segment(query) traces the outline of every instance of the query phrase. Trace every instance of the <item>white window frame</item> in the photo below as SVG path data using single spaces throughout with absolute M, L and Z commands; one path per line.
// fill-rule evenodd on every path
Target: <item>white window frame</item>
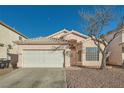
M 99 61 L 99 49 L 96 47 L 86 47 L 86 61 Z

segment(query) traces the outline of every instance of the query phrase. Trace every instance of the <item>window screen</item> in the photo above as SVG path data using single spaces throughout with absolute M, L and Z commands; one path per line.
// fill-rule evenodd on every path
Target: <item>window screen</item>
M 99 49 L 96 47 L 87 47 L 86 50 L 86 61 L 99 61 Z

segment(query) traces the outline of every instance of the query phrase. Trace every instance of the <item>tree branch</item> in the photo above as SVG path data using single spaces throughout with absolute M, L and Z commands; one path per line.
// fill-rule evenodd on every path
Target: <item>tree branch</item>
M 118 36 L 121 31 L 122 33 L 122 30 L 120 30 L 116 32 L 115 33 L 112 38 L 112 39 L 109 40 L 108 45 L 117 37 L 117 34 Z
M 93 38 L 93 36 L 90 36 L 92 40 L 93 40 L 95 45 L 99 48 L 100 51 L 103 55 L 103 51 L 101 47 L 100 48 L 100 43 L 98 39 L 97 38 Z

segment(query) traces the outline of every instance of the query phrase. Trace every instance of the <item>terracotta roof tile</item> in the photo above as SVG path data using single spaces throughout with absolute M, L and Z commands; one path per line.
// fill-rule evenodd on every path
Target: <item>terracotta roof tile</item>
M 22 41 L 15 41 L 16 44 L 23 45 L 44 45 L 47 44 L 45 45 L 49 44 L 47 45 L 56 44 L 65 44 L 69 43 L 65 40 L 56 39 L 52 38 L 45 38 L 47 37 L 37 40 L 30 40 L 30 39 Z

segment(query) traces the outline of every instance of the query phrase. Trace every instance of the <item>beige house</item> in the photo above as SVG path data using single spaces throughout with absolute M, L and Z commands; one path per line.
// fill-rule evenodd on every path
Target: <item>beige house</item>
M 22 40 L 26 40 L 27 38 L 27 37 L 23 35 L 19 32 L 18 32 L 14 29 L 2 22 L 0 22 L 0 58 L 4 59 L 2 58 L 7 59 L 7 52 L 9 52 L 11 54 L 16 54 L 14 55 L 18 54 L 18 45 L 17 45 L 12 41 Z M 8 46 L 12 48 L 10 49 L 8 50 L 10 51 L 7 51 L 8 47 Z
M 101 63 L 101 57 L 102 57 L 100 52 L 92 40 L 87 36 L 78 32 L 73 30 L 71 31 L 69 31 L 65 29 L 62 30 L 56 33 L 46 37 L 42 37 L 31 39 L 24 40 L 20 41 L 16 41 L 16 45 L 17 43 L 19 46 L 19 59 L 18 66 L 21 67 L 61 67 L 80 66 L 98 67 L 100 67 Z M 71 47 L 70 49 L 69 44 L 73 43 L 76 47 Z M 69 43 L 70 42 L 72 43 Z
M 110 52 L 109 61 L 109 63 L 107 64 L 113 65 L 117 65 L 122 66 L 124 63 L 124 27 L 120 29 L 121 31 L 111 43 L 109 47 L 108 48 L 108 52 Z M 113 36 L 118 30 L 115 30 L 110 32 L 104 37 L 108 39 L 106 40 L 110 40 Z

